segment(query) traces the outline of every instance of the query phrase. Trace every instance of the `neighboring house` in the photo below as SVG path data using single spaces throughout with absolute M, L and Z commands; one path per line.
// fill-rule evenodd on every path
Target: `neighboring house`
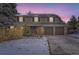
M 21 23 L 26 24 L 26 26 L 30 27 L 31 35 L 37 35 L 41 34 L 46 35 L 66 35 L 67 33 L 67 26 L 61 19 L 58 15 L 54 14 L 39 14 L 29 13 L 25 15 L 23 15 L 19 14 L 15 15 L 17 19 L 17 22 Z

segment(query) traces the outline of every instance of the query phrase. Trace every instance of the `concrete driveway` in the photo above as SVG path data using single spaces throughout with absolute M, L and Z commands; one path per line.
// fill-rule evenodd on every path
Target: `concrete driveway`
M 74 38 L 73 38 L 69 36 L 49 36 L 51 37 L 47 37 L 49 43 L 50 53 L 50 54 L 55 55 L 75 55 L 79 54 L 79 40 L 78 42 L 79 39 L 77 38 L 78 39 Z

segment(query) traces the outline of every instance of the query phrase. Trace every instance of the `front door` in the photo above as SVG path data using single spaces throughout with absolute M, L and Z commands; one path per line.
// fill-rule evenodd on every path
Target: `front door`
M 37 27 L 36 30 L 37 35 L 44 35 L 44 27 Z
M 44 28 L 39 26 L 34 26 L 32 27 L 31 28 L 33 37 L 35 35 L 43 35 L 44 33 Z

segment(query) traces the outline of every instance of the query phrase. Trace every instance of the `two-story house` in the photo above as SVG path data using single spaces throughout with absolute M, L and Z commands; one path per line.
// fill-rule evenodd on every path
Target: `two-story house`
M 32 34 L 33 35 L 39 35 L 41 33 L 44 35 L 63 35 L 67 34 L 67 26 L 61 19 L 58 15 L 54 14 L 37 14 L 33 13 L 29 13 L 25 15 L 19 14 L 15 15 L 17 19 L 17 22 L 21 23 L 26 24 L 26 26 L 30 27 Z

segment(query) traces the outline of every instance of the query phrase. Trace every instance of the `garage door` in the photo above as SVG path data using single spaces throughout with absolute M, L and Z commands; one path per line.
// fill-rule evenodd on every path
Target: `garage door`
M 58 35 L 64 35 L 64 27 L 55 27 L 55 34 Z
M 44 30 L 45 30 L 44 33 L 46 35 L 53 35 L 53 27 L 45 27 Z

